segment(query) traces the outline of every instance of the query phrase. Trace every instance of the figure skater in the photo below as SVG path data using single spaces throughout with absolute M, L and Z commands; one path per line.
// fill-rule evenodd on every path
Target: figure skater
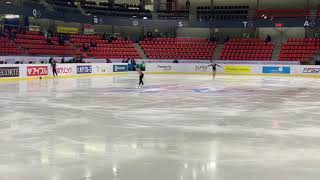
M 140 88 L 144 85 L 143 78 L 144 78 L 144 74 L 141 70 L 140 67 L 136 66 L 136 71 L 138 72 L 139 76 L 139 85 L 136 87 Z
M 219 67 L 223 67 L 217 64 L 216 64 L 213 60 L 209 62 L 211 63 L 208 67 L 212 66 L 210 67 L 212 67 L 213 78 L 214 80 L 216 75 L 217 65 Z

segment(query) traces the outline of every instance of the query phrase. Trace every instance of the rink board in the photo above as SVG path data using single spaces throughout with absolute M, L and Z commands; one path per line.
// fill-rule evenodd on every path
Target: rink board
M 111 64 L 101 63 L 91 63 L 89 64 L 57 64 L 57 71 L 59 75 L 59 78 L 77 77 L 82 76 L 106 76 L 123 74 L 127 74 L 128 70 L 128 64 L 116 63 Z M 0 65 L 0 80 L 20 80 L 35 79 L 39 79 L 39 77 L 46 78 L 53 78 L 52 67 L 48 64 L 7 64 L 5 65 Z
M 320 77 L 320 66 L 287 65 L 270 65 L 248 64 L 219 64 L 222 66 L 217 68 L 217 74 L 232 75 L 249 75 L 282 76 L 295 76 L 316 77 Z M 123 63 L 114 63 L 110 64 L 104 63 L 87 63 L 83 64 L 57 64 L 57 71 L 60 78 L 87 76 L 107 76 L 123 74 L 127 74 L 128 70 L 128 65 Z M 52 78 L 52 67 L 48 64 L 7 64 L 3 65 L 0 65 L 0 80 L 14 80 L 35 79 L 40 77 L 47 78 Z M 201 63 L 197 64 L 192 64 L 156 63 L 146 63 L 146 74 L 212 74 L 212 68 L 207 65 L 210 65 Z
M 217 67 L 217 74 L 232 75 L 254 75 L 277 76 L 297 76 L 316 77 L 320 77 L 320 66 L 291 65 L 273 65 L 267 64 L 269 65 L 249 64 L 219 64 L 223 67 Z M 207 66 L 210 64 L 184 64 L 162 63 L 148 63 L 146 66 L 146 72 L 152 74 L 212 74 L 212 68 Z

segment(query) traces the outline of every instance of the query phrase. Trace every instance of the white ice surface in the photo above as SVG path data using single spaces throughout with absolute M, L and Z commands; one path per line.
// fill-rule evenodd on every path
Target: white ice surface
M 25 81 L 10 83 L 0 83 L 0 180 L 320 180 L 320 79 L 276 77 L 217 76 L 214 81 L 211 76 L 171 75 L 146 75 L 144 88 L 136 90 L 137 76 L 129 76 Z

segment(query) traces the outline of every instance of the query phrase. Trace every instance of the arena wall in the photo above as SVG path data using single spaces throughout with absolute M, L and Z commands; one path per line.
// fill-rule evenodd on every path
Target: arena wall
M 263 64 L 219 64 L 223 67 L 217 67 L 217 74 L 234 75 L 262 75 L 269 76 L 267 75 L 276 76 L 295 76 L 316 77 L 320 77 L 320 67 L 318 66 L 289 65 Z M 207 66 L 210 64 L 184 64 L 156 63 L 148 63 L 146 66 L 146 72 L 152 74 L 212 74 L 212 68 Z
M 120 74 L 127 74 L 128 70 L 128 64 L 116 63 L 111 64 L 101 63 L 84 63 L 80 64 L 57 64 L 57 71 L 60 77 L 65 77 L 88 76 L 104 76 Z M 52 77 L 52 67 L 48 64 L 4 64 L 0 66 L 0 80 L 20 80 L 29 79 L 48 78 Z
M 307 66 L 291 64 L 268 64 L 267 62 L 263 64 L 257 61 L 256 64 L 241 64 L 231 63 L 227 61 L 221 62 L 221 67 L 217 67 L 217 74 L 230 75 L 262 75 L 266 76 L 270 75 L 275 76 L 293 76 L 316 77 L 320 77 L 320 66 Z M 57 70 L 60 77 L 96 76 L 106 76 L 124 74 L 128 74 L 128 64 L 120 63 L 84 63 L 80 64 L 57 64 Z M 52 67 L 48 64 L 2 64 L 0 67 L 0 80 L 22 80 L 27 79 L 51 78 L 52 76 Z M 200 74 L 207 75 L 212 74 L 212 68 L 207 66 L 210 64 L 202 63 L 146 63 L 146 74 Z

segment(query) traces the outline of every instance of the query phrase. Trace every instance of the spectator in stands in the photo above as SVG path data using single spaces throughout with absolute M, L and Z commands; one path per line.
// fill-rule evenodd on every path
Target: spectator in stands
M 267 37 L 265 41 L 266 43 L 270 43 L 271 41 L 271 36 L 269 35 L 267 35 Z
M 225 42 L 227 42 L 231 39 L 230 38 L 228 35 L 225 40 Z
M 13 29 L 12 34 L 11 36 L 14 41 L 16 39 L 16 35 L 17 33 L 15 29 L 14 31 Z
M 79 59 L 79 60 L 81 63 L 85 63 L 85 61 L 83 59 L 83 54 L 80 54 Z
M 210 41 L 212 42 L 216 42 L 216 38 L 215 34 L 212 34 L 210 37 Z
M 62 56 L 61 63 L 65 63 L 65 58 L 63 57 Z
M 53 45 L 51 38 L 51 37 L 48 36 L 47 39 L 47 44 L 49 45 Z
M 177 59 L 176 59 L 172 62 L 175 63 L 179 63 Z
M 109 59 L 106 59 L 106 63 L 111 63 L 113 62 Z
M 107 44 L 111 44 L 112 42 L 112 37 L 108 38 L 107 42 L 109 43 Z
M 64 45 L 65 42 L 64 39 L 63 35 L 61 34 L 59 37 L 58 41 L 59 45 Z
M 191 4 L 190 0 L 187 0 L 186 3 L 186 8 L 188 12 L 190 10 L 190 6 Z
M 83 44 L 82 47 L 84 52 L 87 52 L 89 49 L 86 44 Z
M 97 47 L 96 43 L 94 42 L 92 42 L 90 43 L 91 47 Z
M 104 40 L 108 40 L 108 37 L 106 33 L 104 31 L 103 38 Z
M 128 63 L 128 59 L 123 59 L 122 63 Z

